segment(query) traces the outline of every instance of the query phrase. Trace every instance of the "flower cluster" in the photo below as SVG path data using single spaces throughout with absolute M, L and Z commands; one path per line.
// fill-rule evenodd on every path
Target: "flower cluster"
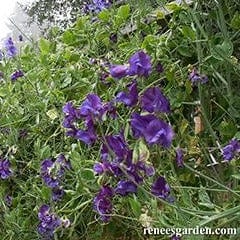
M 84 9 L 83 7 L 83 12 L 86 14 L 91 13 L 96 14 L 100 12 L 105 9 L 110 7 L 112 3 L 112 1 L 108 0 L 92 0 L 92 3 L 88 4 L 85 4 Z
M 137 81 L 135 78 L 126 86 L 128 90 L 117 93 L 116 97 L 107 104 L 103 104 L 98 95 L 90 93 L 79 107 L 74 107 L 72 102 L 68 102 L 63 108 L 64 118 L 63 125 L 67 129 L 67 135 L 82 141 L 87 144 L 91 144 L 97 140 L 101 143 L 101 149 L 100 161 L 96 163 L 93 167 L 95 174 L 105 176 L 114 179 L 111 184 L 104 184 L 94 199 L 93 204 L 94 210 L 100 215 L 100 219 L 104 221 L 109 221 L 113 208 L 112 203 L 112 199 L 114 195 L 126 196 L 137 192 L 139 185 L 142 185 L 147 178 L 154 176 L 155 172 L 153 165 L 140 157 L 133 156 L 134 151 L 130 147 L 127 142 L 122 131 L 115 135 L 103 135 L 102 130 L 99 137 L 98 132 L 97 123 L 102 124 L 103 119 L 106 119 L 107 114 L 116 118 L 116 110 L 117 103 L 122 103 L 127 107 L 140 109 L 141 112 L 134 110 L 131 115 L 130 124 L 133 137 L 137 139 L 143 138 L 149 146 L 156 144 L 166 148 L 170 147 L 174 136 L 174 133 L 171 126 L 157 116 L 161 113 L 170 113 L 170 103 L 159 87 L 150 87 L 144 90 L 142 94 L 139 94 Z M 111 76 L 118 79 L 128 76 L 149 76 L 152 68 L 150 57 L 144 51 L 140 50 L 131 56 L 128 65 L 110 65 L 110 72 Z M 169 202 L 170 188 L 164 177 L 159 177 L 152 186 L 152 194 Z M 81 121 L 84 123 L 85 129 L 78 128 Z
M 201 74 L 194 68 L 193 68 L 189 75 L 189 79 L 192 83 L 193 86 L 194 84 L 194 86 L 198 84 L 199 83 L 203 84 L 208 82 L 208 77 L 206 75 L 202 74 Z
M 52 159 L 46 159 L 42 162 L 41 167 L 41 176 L 44 182 L 52 191 L 52 199 L 53 201 L 57 201 L 61 199 L 64 194 L 64 191 L 62 186 L 61 185 L 62 179 L 66 170 L 69 170 L 71 167 L 70 162 L 66 160 L 65 156 L 61 153 L 54 162 Z
M 162 145 L 162 146 L 167 148 L 170 147 L 174 134 L 173 130 L 169 124 L 164 122 L 163 120 L 159 119 L 154 115 L 153 114 L 141 115 L 137 113 L 133 113 L 131 117 L 131 126 L 133 134 L 134 137 L 137 138 L 144 137 L 146 141 L 149 145 L 158 144 Z
M 160 176 L 161 177 L 158 177 L 156 181 L 152 184 L 151 191 L 152 194 L 162 199 L 168 200 L 166 199 L 170 200 L 169 196 L 170 194 L 170 187 L 166 181 L 164 177 Z
M 9 178 L 12 174 L 12 170 L 10 168 L 10 162 L 9 160 L 4 158 L 0 158 L 0 177 L 1 179 L 5 179 Z
M 240 154 L 240 141 L 236 139 L 231 139 L 233 140 L 230 140 L 229 144 L 225 146 L 222 150 L 222 152 L 224 160 L 230 161 L 231 160 L 237 155 Z
M 78 140 L 80 140 L 89 145 L 93 144 L 97 138 L 95 127 L 96 123 L 103 120 L 104 115 L 108 114 L 114 118 L 115 116 L 115 108 L 111 102 L 103 104 L 100 98 L 95 94 L 88 94 L 86 98 L 83 102 L 81 106 L 77 108 L 70 102 L 66 103 L 63 109 L 64 116 L 63 127 L 68 129 L 66 133 L 67 136 L 70 136 Z M 84 124 L 85 128 L 83 129 L 79 128 L 78 124 L 81 119 Z
M 102 187 L 99 192 L 95 197 L 93 201 L 94 203 L 94 210 L 98 212 L 102 221 L 106 222 L 109 221 L 111 212 L 112 212 L 112 204 L 111 199 L 113 196 L 113 190 L 111 187 L 107 186 L 102 186 Z
M 50 206 L 44 204 L 44 205 L 41 206 L 38 213 L 38 217 L 40 222 L 38 226 L 38 233 L 44 237 L 44 239 L 51 239 L 53 236 L 54 232 L 57 228 L 61 226 L 68 227 L 70 224 L 69 220 L 65 220 L 60 218 L 54 213 L 51 210 Z
M 128 64 L 124 65 L 111 65 L 110 68 L 110 73 L 112 77 L 118 79 L 128 76 L 142 76 L 147 77 L 149 76 L 152 69 L 151 60 L 150 56 L 145 53 L 145 52 L 141 50 L 133 54 L 129 59 Z
M 9 39 L 6 39 L 5 43 L 4 43 L 6 51 L 7 56 L 11 58 L 17 55 L 17 50 L 16 46 L 15 46 L 13 41 L 11 37 L 7 38 Z

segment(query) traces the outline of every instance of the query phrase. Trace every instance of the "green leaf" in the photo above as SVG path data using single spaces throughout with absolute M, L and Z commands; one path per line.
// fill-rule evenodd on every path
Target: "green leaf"
M 181 31 L 185 38 L 190 38 L 191 40 L 195 40 L 196 38 L 196 34 L 193 29 L 189 26 L 183 26 L 181 30 Z
M 172 12 L 181 10 L 182 9 L 184 8 L 182 7 L 178 4 L 175 2 L 169 2 L 171 3 L 167 3 L 166 6 L 167 9 Z
M 229 58 L 233 53 L 233 43 L 229 40 L 224 40 L 222 44 L 218 44 L 212 47 L 211 49 L 211 53 L 213 57 L 219 60 L 224 60 L 222 59 Z
M 202 206 L 206 207 L 210 209 L 214 209 L 215 206 L 211 201 L 208 194 L 207 193 L 204 189 L 200 189 L 199 192 L 199 205 Z
M 92 169 L 88 169 L 86 168 L 82 170 L 81 173 L 81 177 L 84 179 L 89 181 L 95 179 L 95 177 L 94 173 Z
M 51 48 L 51 42 L 49 40 L 42 38 L 39 40 L 39 46 L 41 52 L 43 52 L 41 53 L 45 55 L 49 53 Z
M 124 5 L 120 7 L 119 8 L 117 12 L 117 17 L 122 18 L 120 19 L 126 20 L 129 16 L 130 12 L 130 8 L 129 4 L 125 5 Z
M 111 15 L 109 10 L 105 9 L 106 10 L 102 10 L 98 15 L 98 18 L 104 22 L 108 22 L 110 19 Z
M 235 174 L 231 176 L 234 178 L 240 180 L 240 174 Z
M 191 57 L 192 56 L 192 52 L 190 50 L 189 46 L 179 46 L 177 49 L 178 52 L 183 56 L 187 57 Z
M 142 48 L 147 50 L 149 52 L 154 49 L 155 51 L 157 44 L 157 40 L 155 36 L 153 35 L 147 35 L 144 39 L 144 40 L 142 44 Z
M 139 217 L 141 213 L 141 204 L 135 196 L 134 198 L 130 198 L 128 199 L 131 207 L 136 218 L 140 218 Z
M 230 24 L 233 29 L 239 30 L 240 28 L 240 14 L 237 12 L 236 12 L 233 17 Z
M 234 137 L 235 138 L 240 140 L 240 132 L 237 132 Z
M 73 45 L 76 41 L 76 37 L 71 30 L 68 30 L 64 32 L 62 37 L 62 41 L 65 43 L 69 45 Z

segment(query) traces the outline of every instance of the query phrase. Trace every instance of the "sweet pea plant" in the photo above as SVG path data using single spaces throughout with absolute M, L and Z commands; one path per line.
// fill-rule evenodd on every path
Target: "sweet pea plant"
M 0 124 L 0 239 L 190 239 L 220 239 L 218 236 L 178 236 L 173 234 L 164 236 L 143 235 L 143 227 L 171 228 L 202 227 L 239 227 L 239 163 L 240 149 L 239 118 L 239 69 L 238 57 L 239 15 L 232 1 L 212 7 L 204 1 L 191 6 L 185 4 L 169 3 L 163 6 L 172 13 L 166 17 L 162 8 L 147 8 L 134 2 L 116 7 L 112 1 L 93 1 L 85 9 L 85 15 L 79 18 L 74 25 L 63 32 L 56 28 L 51 29 L 47 36 L 34 43 L 25 43 L 24 33 L 17 39 L 7 38 L 0 53 L 0 105 L 1 109 Z M 21 47 L 17 48 L 17 41 L 21 41 Z M 230 238 L 239 239 L 238 234 Z M 231 236 L 221 236 L 222 240 Z

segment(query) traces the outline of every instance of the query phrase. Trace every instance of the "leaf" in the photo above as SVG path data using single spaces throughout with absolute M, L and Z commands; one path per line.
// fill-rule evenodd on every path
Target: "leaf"
M 95 179 L 95 177 L 94 173 L 92 169 L 88 169 L 86 168 L 81 171 L 81 176 L 84 180 L 88 180 L 89 181 Z
M 115 23 L 116 27 L 118 27 L 126 21 L 126 20 L 129 16 L 130 12 L 130 7 L 127 3 L 127 5 L 124 5 L 120 7 L 119 8 L 117 12 L 116 18 L 115 19 Z
M 233 17 L 230 24 L 233 29 L 239 30 L 240 28 L 240 14 L 237 12 L 236 12 Z
M 76 37 L 71 30 L 68 30 L 64 32 L 62 37 L 62 41 L 65 43 L 69 45 L 73 45 L 76 41 Z
M 131 207 L 135 216 L 137 217 L 135 218 L 139 218 L 139 217 L 141 213 L 141 204 L 135 196 L 134 198 L 130 198 L 128 199 Z
M 146 49 L 149 53 L 151 50 L 155 50 L 156 49 L 157 41 L 156 37 L 153 35 L 147 35 L 144 39 L 144 40 L 141 47 L 142 49 Z
M 183 56 L 187 57 L 191 57 L 192 56 L 192 52 L 190 50 L 189 46 L 179 46 L 177 49 L 178 52 Z
M 231 176 L 234 178 L 240 180 L 240 174 L 235 174 Z
M 167 3 L 166 6 L 167 9 L 172 12 L 181 10 L 182 9 L 184 8 L 182 7 L 178 4 L 175 2 L 169 2 L 171 3 Z
M 185 38 L 190 38 L 191 40 L 195 40 L 196 38 L 196 34 L 192 28 L 188 26 L 183 26 L 181 30 L 182 33 Z
M 240 140 L 240 132 L 237 132 L 234 137 L 235 138 Z
M 98 14 L 98 18 L 104 22 L 108 22 L 110 19 L 111 15 L 109 11 L 110 10 L 105 9 L 103 10 Z
M 218 44 L 214 46 L 212 46 L 211 51 L 212 56 L 217 59 L 220 60 L 224 60 L 222 59 L 229 58 L 233 53 L 233 43 L 229 40 L 223 40 L 225 41 L 221 44 Z
M 204 189 L 200 189 L 199 192 L 199 205 L 202 206 L 206 207 L 210 209 L 214 209 L 215 206 L 211 201 L 208 194 L 207 193 Z
M 119 8 L 117 12 L 117 17 L 122 18 L 120 19 L 126 20 L 129 16 L 130 12 L 130 8 L 129 4 L 125 5 L 124 5 L 120 7 Z
M 39 40 L 39 47 L 41 52 L 45 55 L 49 53 L 51 48 L 51 44 L 49 40 L 42 38 Z

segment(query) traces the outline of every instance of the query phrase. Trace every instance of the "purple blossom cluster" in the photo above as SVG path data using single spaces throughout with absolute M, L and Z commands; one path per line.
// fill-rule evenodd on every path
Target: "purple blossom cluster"
M 240 155 L 240 141 L 237 139 L 231 139 L 229 143 L 230 144 L 228 144 L 222 149 L 222 153 L 224 160 L 231 161 L 232 159 L 238 155 Z
M 110 102 L 103 104 L 101 100 L 98 95 L 94 94 L 88 94 L 86 98 L 83 102 L 81 106 L 77 108 L 75 107 L 72 102 L 67 102 L 63 108 L 64 116 L 63 127 L 67 129 L 66 135 L 72 137 L 85 143 L 89 145 L 93 144 L 97 138 L 95 126 L 97 122 L 103 121 L 104 116 L 108 115 L 115 119 L 116 113 L 115 108 L 112 102 Z M 85 128 L 83 129 L 79 127 L 79 122 L 82 122 Z
M 151 60 L 150 56 L 145 53 L 144 51 L 140 50 L 132 55 L 129 59 L 128 64 L 122 65 L 111 65 L 109 71 L 110 69 L 110 74 L 113 78 L 120 79 L 127 76 L 142 76 L 147 77 L 149 76 L 152 69 Z
M 123 197 L 137 192 L 139 185 L 144 184 L 145 180 L 155 175 L 155 171 L 154 166 L 150 163 L 133 157 L 133 151 L 128 144 L 124 136 L 123 131 L 117 134 L 105 135 L 101 132 L 98 136 L 98 127 L 108 115 L 116 119 L 117 103 L 122 103 L 127 107 L 140 109 L 141 112 L 133 110 L 131 115 L 130 124 L 133 137 L 137 139 L 143 138 L 149 146 L 156 144 L 168 149 L 171 145 L 174 135 L 171 125 L 158 117 L 159 113 L 170 113 L 170 104 L 167 98 L 162 92 L 159 87 L 150 87 L 144 90 L 142 94 L 139 94 L 137 80 L 135 79 L 126 86 L 127 90 L 117 93 L 116 97 L 108 103 L 103 103 L 98 95 L 92 93 L 87 95 L 81 106 L 75 108 L 72 102 L 68 102 L 63 108 L 64 118 L 63 127 L 67 128 L 66 135 L 82 141 L 88 145 L 92 144 L 98 140 L 101 144 L 100 153 L 100 160 L 95 164 L 93 168 L 96 175 L 104 175 L 105 177 L 114 179 L 111 184 L 104 184 L 94 199 L 93 204 L 94 210 L 99 214 L 102 221 L 109 221 L 113 209 L 112 200 L 115 195 Z M 131 56 L 128 65 L 110 65 L 110 72 L 111 76 L 118 79 L 128 76 L 141 76 L 148 77 L 152 69 L 151 58 L 144 51 L 140 50 Z M 152 186 L 152 194 L 169 202 L 170 188 L 164 177 L 158 177 Z M 85 126 L 84 130 L 78 126 Z
M 52 191 L 52 199 L 53 201 L 57 201 L 61 199 L 64 194 L 64 191 L 62 186 L 61 185 L 63 176 L 64 176 L 66 170 L 67 170 L 71 169 L 71 165 L 69 161 L 67 161 L 64 155 L 60 154 L 55 161 L 51 159 L 45 159 L 41 164 L 41 176 L 44 182 Z
M 15 46 L 13 41 L 11 37 L 9 37 L 9 38 L 5 40 L 4 44 L 6 51 L 7 56 L 10 58 L 15 57 L 17 54 L 17 50 L 16 46 Z
M 0 158 L 0 178 L 4 180 L 5 179 L 9 178 L 12 174 L 12 171 L 10 167 L 10 161 L 8 159 L 4 158 Z
M 91 3 L 87 4 L 86 3 L 83 9 L 83 11 L 86 15 L 87 14 L 91 13 L 96 14 L 107 8 L 109 8 L 111 6 L 112 2 L 111 0 L 92 0 Z
M 53 236 L 56 229 L 62 226 L 67 227 L 70 225 L 70 221 L 67 219 L 63 219 L 59 218 L 56 214 L 52 212 L 50 206 L 45 204 L 41 206 L 38 213 L 38 218 L 40 222 L 38 226 L 38 232 L 43 238 L 47 240 L 52 239 Z
M 188 77 L 189 77 L 189 79 L 191 82 L 193 86 L 195 86 L 199 83 L 203 84 L 208 82 L 208 77 L 206 75 L 202 74 L 201 74 L 194 68 L 193 68 Z

